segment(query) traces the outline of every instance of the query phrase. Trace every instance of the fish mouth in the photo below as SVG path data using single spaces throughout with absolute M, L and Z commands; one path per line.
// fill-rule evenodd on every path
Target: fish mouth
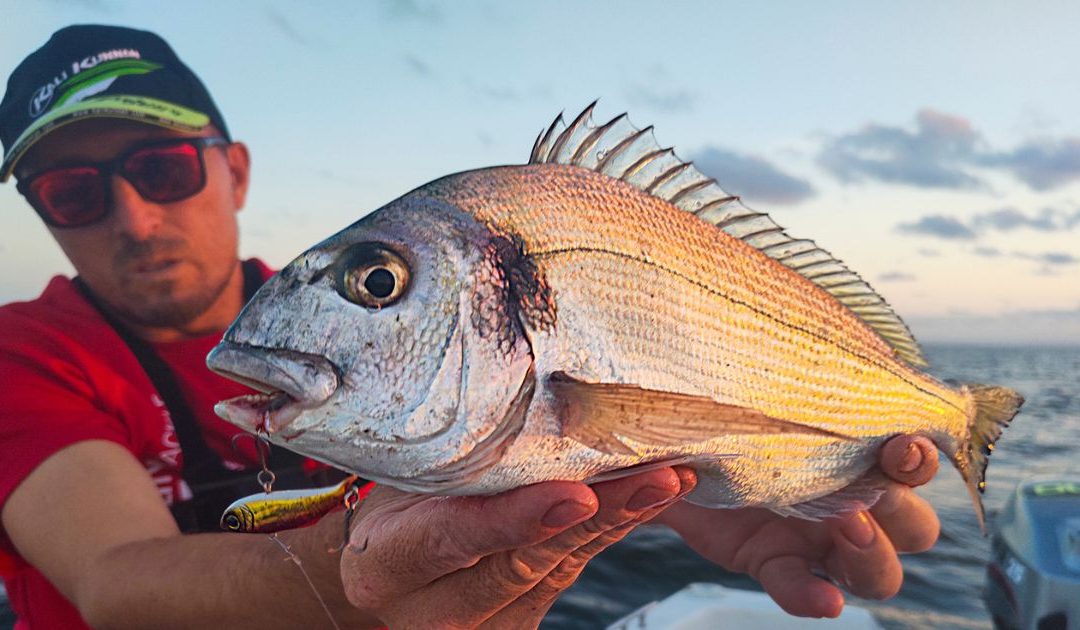
M 207 366 L 216 373 L 261 392 L 242 396 L 219 402 L 215 407 L 215 413 L 224 419 L 249 431 L 271 434 L 279 433 L 294 421 L 303 411 L 321 406 L 335 393 L 341 382 L 338 367 L 324 357 L 290 350 L 240 344 L 224 341 L 211 351 L 207 358 Z

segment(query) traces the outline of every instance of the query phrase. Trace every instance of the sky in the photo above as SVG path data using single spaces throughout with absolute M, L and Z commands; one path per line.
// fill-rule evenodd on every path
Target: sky
M 57 28 L 74 23 L 109 23 L 149 29 L 165 37 L 208 86 L 236 139 L 247 143 L 253 155 L 253 187 L 241 216 L 242 252 L 282 266 L 303 250 L 391 200 L 439 176 L 471 168 L 525 162 L 535 136 L 561 111 L 572 117 L 596 98 L 598 123 L 626 111 L 636 126 L 654 125 L 657 137 L 756 210 L 768 212 L 795 237 L 813 239 L 869 281 L 903 317 L 921 342 L 1080 344 L 1080 46 L 1080 2 L 902 2 L 517 2 L 479 1 L 288 2 L 284 1 L 0 0 L 0 69 L 6 75 Z M 0 303 L 34 298 L 52 275 L 73 272 L 48 232 L 11 185 L 0 186 Z

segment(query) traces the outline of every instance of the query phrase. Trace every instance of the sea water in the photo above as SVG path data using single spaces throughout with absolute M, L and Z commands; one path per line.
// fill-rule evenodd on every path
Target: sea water
M 985 501 L 991 529 L 996 515 L 1020 479 L 1039 474 L 1080 473 L 1080 347 L 992 347 L 924 345 L 933 375 L 943 379 L 1009 386 L 1027 398 L 1024 407 L 997 444 L 988 469 Z M 981 535 L 969 496 L 956 470 L 944 460 L 938 477 L 918 492 L 933 504 L 942 522 L 942 532 L 938 543 L 928 552 L 904 557 L 905 581 L 898 596 L 884 603 L 848 598 L 850 602 L 869 608 L 885 628 L 992 628 L 991 621 L 981 598 L 990 541 Z M 758 588 L 755 582 L 745 576 L 726 573 L 687 549 L 675 534 L 661 526 L 641 527 L 590 563 L 577 583 L 559 599 L 541 626 L 546 630 L 569 628 L 601 628 L 643 605 L 665 597 L 693 582 L 716 582 L 739 588 Z

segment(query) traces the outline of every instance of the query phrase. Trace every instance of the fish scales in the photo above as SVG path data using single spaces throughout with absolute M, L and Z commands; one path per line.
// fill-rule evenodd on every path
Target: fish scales
M 665 347 L 687 329 L 683 315 L 697 313 L 703 321 L 719 322 L 711 335 L 744 361 L 718 354 L 690 368 L 699 376 L 690 382 L 735 384 L 739 391 L 716 387 L 701 392 L 725 401 L 749 404 L 768 413 L 858 437 L 865 434 L 851 432 L 853 421 L 868 417 L 823 414 L 819 405 L 829 380 L 846 396 L 862 389 L 865 403 L 854 410 L 875 409 L 882 415 L 879 423 L 900 430 L 926 430 L 952 409 L 954 422 L 966 422 L 964 397 L 897 361 L 881 339 L 827 294 L 736 239 L 629 186 L 612 186 L 609 179 L 582 169 L 546 165 L 472 172 L 443 180 L 426 194 L 439 195 L 483 220 L 522 238 L 528 255 L 543 259 L 545 271 L 562 295 L 578 290 L 587 292 L 587 301 L 600 305 L 581 318 L 590 324 L 607 321 L 612 352 L 641 340 L 645 330 L 664 330 L 649 354 L 651 362 L 623 361 L 629 370 L 687 358 Z M 641 287 L 657 287 L 657 303 L 640 310 L 640 321 L 649 321 L 649 326 L 632 326 L 636 319 L 613 315 L 608 308 L 638 294 Z M 591 277 L 578 277 L 582 268 L 600 272 L 597 264 L 573 264 L 575 251 L 610 257 L 617 269 Z M 669 271 L 643 281 L 639 276 L 628 286 L 612 286 L 634 262 Z M 771 371 L 789 373 L 796 388 L 779 390 L 761 379 L 746 376 Z M 632 371 L 625 379 L 646 386 L 670 386 L 674 383 L 646 382 Z M 681 296 L 683 308 L 676 312 L 663 307 Z M 838 377 L 837 365 L 851 366 L 850 378 Z M 895 400 L 893 409 L 881 409 L 882 397 Z M 927 396 L 943 401 L 945 406 L 920 400 Z M 591 307 L 587 302 L 572 309 L 577 314 Z M 553 197 L 552 190 L 570 193 Z
M 259 292 L 209 359 L 210 367 L 291 399 L 269 424 L 278 443 L 385 483 L 423 492 L 490 493 L 549 479 L 604 479 L 641 465 L 683 463 L 696 467 L 702 480 L 689 500 L 713 507 L 761 506 L 810 519 L 872 504 L 881 488 L 872 471 L 878 446 L 897 433 L 920 433 L 932 437 L 962 473 L 982 519 L 978 494 L 991 445 L 1023 400 L 1006 388 L 947 386 L 912 366 L 922 359 L 905 326 L 867 284 L 811 241 L 792 239 L 765 215 L 749 210 L 620 117 L 602 129 L 580 126 L 540 137 L 529 165 L 481 169 L 444 177 L 403 196 L 308 251 Z M 338 378 L 334 394 L 309 396 L 278 354 L 285 351 L 324 385 Z M 225 401 L 218 413 L 241 426 L 251 425 L 266 403 Z M 324 324 L 304 318 L 310 312 L 331 320 Z
M 926 431 L 943 426 L 961 427 L 967 422 L 965 398 L 896 360 L 891 349 L 859 319 L 807 281 L 734 238 L 628 185 L 612 185 L 610 179 L 582 169 L 548 165 L 476 171 L 446 178 L 420 193 L 438 196 L 523 241 L 524 252 L 538 260 L 560 297 L 560 339 L 590 335 L 601 324 L 608 342 L 595 358 L 622 367 L 618 373 L 600 366 L 578 366 L 582 379 L 636 383 L 643 387 L 699 394 L 853 437 L 873 437 L 880 441 L 896 433 Z M 772 488 L 777 475 L 803 477 L 788 481 L 785 492 L 805 497 L 805 485 L 813 485 L 824 495 L 846 485 L 870 467 L 867 456 L 853 461 L 847 448 L 837 447 L 836 441 L 812 444 L 786 437 L 748 436 L 702 447 L 744 456 L 721 464 L 745 488 L 736 499 L 755 504 L 787 499 Z M 713 349 L 708 355 L 676 346 L 688 329 L 697 333 L 691 343 Z M 523 459 L 538 449 L 524 444 L 519 450 Z M 500 466 L 513 467 L 514 448 Z M 560 478 L 557 466 L 547 478 Z

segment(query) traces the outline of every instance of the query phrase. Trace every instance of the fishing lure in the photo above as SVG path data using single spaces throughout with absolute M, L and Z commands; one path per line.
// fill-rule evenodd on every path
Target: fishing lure
M 343 506 L 351 513 L 370 490 L 372 483 L 365 486 L 365 482 L 356 476 L 350 476 L 338 484 L 321 488 L 262 492 L 239 499 L 227 507 L 219 521 L 223 530 L 245 533 L 271 533 L 304 525 L 320 518 L 339 505 Z

